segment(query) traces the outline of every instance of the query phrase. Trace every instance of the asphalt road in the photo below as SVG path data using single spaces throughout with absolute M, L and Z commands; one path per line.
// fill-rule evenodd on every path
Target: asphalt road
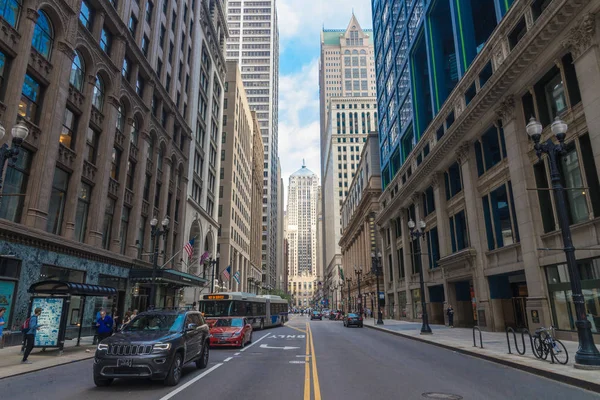
M 308 323 L 307 317 L 293 317 L 285 327 L 256 331 L 253 336 L 254 342 L 242 350 L 212 349 L 209 366 L 204 370 L 197 370 L 193 364 L 185 368 L 184 376 L 177 388 L 166 387 L 160 382 L 125 380 L 116 380 L 109 388 L 95 388 L 92 378 L 92 360 L 82 361 L 24 375 L 0 380 L 0 399 L 55 400 L 105 399 L 114 398 L 133 400 L 141 399 L 176 400 L 201 398 L 214 399 L 307 400 L 425 399 L 424 393 L 432 393 L 459 396 L 455 399 L 493 400 L 518 399 L 575 399 L 579 400 L 600 399 L 600 395 L 497 364 L 474 358 L 437 347 L 365 328 L 345 328 L 338 321 L 315 321 Z M 454 398 L 438 396 L 429 398 Z

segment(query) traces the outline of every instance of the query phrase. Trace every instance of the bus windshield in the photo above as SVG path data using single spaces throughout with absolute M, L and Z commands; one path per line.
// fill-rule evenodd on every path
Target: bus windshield
M 213 317 L 230 316 L 231 310 L 232 300 L 224 300 L 215 301 L 209 300 L 203 300 L 199 302 L 200 312 L 204 313 L 205 317 Z

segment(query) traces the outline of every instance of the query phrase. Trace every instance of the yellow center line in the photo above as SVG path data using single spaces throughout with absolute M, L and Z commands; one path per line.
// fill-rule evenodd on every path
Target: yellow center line
M 306 339 L 306 344 L 305 367 L 305 371 L 304 394 L 304 400 L 311 400 L 310 379 L 310 370 L 309 357 L 310 353 L 309 338 L 310 336 L 309 325 L 307 322 L 306 325 L 307 332 Z
M 312 358 L 312 366 L 313 380 L 314 388 L 315 400 L 321 400 L 321 397 L 319 381 L 317 367 L 315 350 L 314 349 L 314 339 L 309 325 L 307 323 L 308 327 L 308 331 L 310 335 L 310 342 Z
M 303 333 L 306 333 L 306 331 L 289 325 L 286 325 L 286 327 L 296 330 Z

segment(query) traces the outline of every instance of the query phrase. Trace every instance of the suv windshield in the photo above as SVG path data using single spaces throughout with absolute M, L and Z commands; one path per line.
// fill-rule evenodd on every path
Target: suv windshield
M 151 331 L 180 332 L 183 328 L 183 323 L 185 318 L 184 314 L 146 314 L 138 316 L 129 324 L 122 331 Z
M 221 319 L 217 320 L 215 325 L 213 326 L 220 327 L 242 327 L 243 325 L 243 320 L 240 318 L 236 318 L 232 319 Z

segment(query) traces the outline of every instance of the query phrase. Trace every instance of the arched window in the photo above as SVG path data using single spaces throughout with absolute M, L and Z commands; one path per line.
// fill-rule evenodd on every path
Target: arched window
M 33 48 L 45 58 L 49 60 L 51 52 L 54 38 L 54 34 L 52 25 L 47 15 L 43 10 L 38 12 L 39 15 L 35 26 L 33 35 L 32 44 Z
M 353 55 L 358 54 L 358 51 L 357 50 L 353 50 L 352 53 Z
M 343 53 L 348 55 L 352 53 L 348 50 L 344 50 L 346 51 Z
M 161 146 L 159 149 L 159 150 L 157 162 L 157 169 L 162 172 L 163 166 L 164 151 L 163 150 Z
M 96 81 L 94 86 L 92 102 L 93 106 L 95 106 L 97 110 L 102 111 L 104 102 L 104 93 L 105 89 L 104 84 L 101 77 L 98 75 L 96 75 Z
M 151 162 L 153 160 L 154 150 L 154 136 L 152 135 L 150 135 L 150 139 L 148 143 L 148 157 Z
M 117 113 L 116 127 L 118 131 L 122 133 L 124 132 L 125 122 L 125 113 L 123 105 L 120 103 L 118 108 Z
M 367 53 L 366 52 L 365 50 L 360 50 L 360 54 L 362 55 Z
M 137 121 L 138 120 L 134 118 L 132 125 L 131 133 L 130 138 L 131 143 L 137 146 L 139 133 L 139 125 Z
M 79 53 L 80 52 L 75 51 L 75 56 L 72 63 L 71 68 L 70 78 L 69 80 L 70 84 L 74 86 L 77 90 L 81 92 L 83 87 L 83 82 L 85 74 L 85 65 Z
M 16 27 L 17 22 L 19 18 L 20 13 L 22 6 L 22 2 L 18 0 L 7 0 L 0 3 L 0 14 L 11 26 Z

